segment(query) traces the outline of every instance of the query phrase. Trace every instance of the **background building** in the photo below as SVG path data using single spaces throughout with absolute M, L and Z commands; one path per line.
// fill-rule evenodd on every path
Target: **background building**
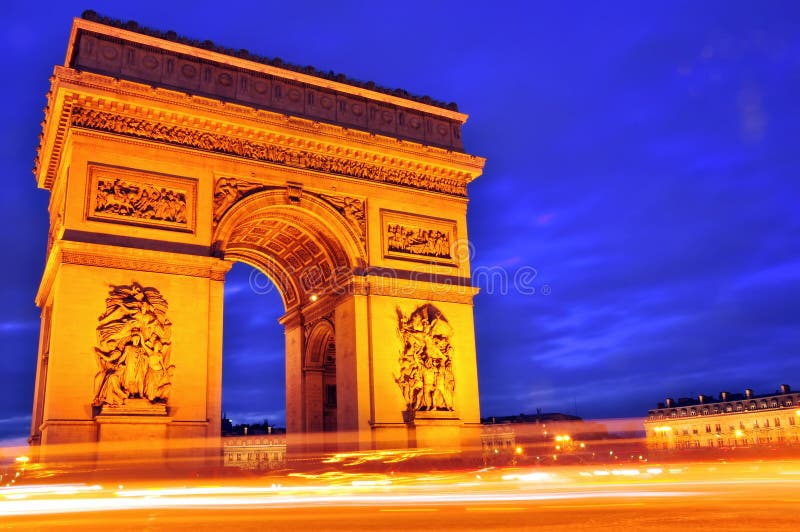
M 233 425 L 229 419 L 223 418 L 222 423 L 223 466 L 255 471 L 279 469 L 286 466 L 286 437 L 284 428 L 272 427 L 268 423 L 251 425 L 247 424 Z
M 594 421 L 586 421 L 577 416 L 560 413 L 547 413 L 537 412 L 537 414 L 522 414 L 511 416 L 483 418 L 482 445 L 484 460 L 487 464 L 501 465 L 511 462 L 520 464 L 577 463 L 615 461 L 621 459 L 639 459 L 643 452 L 641 438 L 625 438 L 609 433 L 605 424 Z
M 754 395 L 753 390 L 747 389 L 742 395 L 721 391 L 718 400 L 708 395 L 699 395 L 697 399 L 681 398 L 676 401 L 670 398 L 649 412 L 645 425 L 647 446 L 651 453 L 679 450 L 698 449 L 731 449 L 752 447 L 763 448 L 785 448 L 800 447 L 800 393 L 792 393 L 790 386 L 783 383 L 774 394 Z

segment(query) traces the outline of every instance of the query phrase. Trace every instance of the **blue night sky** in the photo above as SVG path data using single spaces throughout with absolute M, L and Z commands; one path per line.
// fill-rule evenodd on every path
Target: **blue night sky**
M 535 408 L 601 418 L 642 416 L 662 398 L 751 389 L 767 394 L 785 382 L 800 388 L 800 5 L 796 2 L 377 2 L 93 2 L 63 1 L 51 4 L 12 2 L 2 8 L 2 159 L 5 170 L 0 225 L 5 228 L 0 331 L 3 358 L 0 394 L 0 438 L 28 436 L 40 316 L 33 300 L 45 260 L 48 192 L 36 189 L 31 170 L 52 66 L 63 62 L 72 19 L 88 7 L 105 15 L 271 57 L 458 103 L 471 117 L 462 131 L 467 151 L 488 158 L 484 174 L 470 186 L 469 236 L 475 247 L 474 269 L 499 268 L 526 281 L 525 287 L 491 287 L 483 278 L 475 309 L 482 416 L 535 412 Z M 225 298 L 224 409 L 233 420 L 284 423 L 283 331 L 276 320 L 283 310 L 276 291 L 261 296 L 249 288 L 250 267 L 238 264 L 229 275 Z

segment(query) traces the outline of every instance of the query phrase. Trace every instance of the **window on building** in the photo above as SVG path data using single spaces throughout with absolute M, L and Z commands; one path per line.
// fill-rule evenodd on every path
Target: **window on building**
M 759 426 L 758 420 L 754 420 L 753 423 L 753 428 L 758 430 Z
M 692 427 L 692 433 L 693 435 L 697 435 L 699 432 L 697 427 Z
M 684 428 L 682 432 L 684 436 L 687 436 L 688 434 L 689 433 L 687 428 Z
M 780 419 L 778 418 L 774 418 L 774 425 L 776 428 L 781 426 L 780 423 Z
M 740 421 L 739 426 L 741 430 L 745 430 L 745 425 L 743 421 Z
M 764 428 L 769 428 L 770 426 L 770 424 L 769 419 L 765 419 L 764 422 Z
M 716 423 L 715 428 L 716 433 L 720 433 L 721 431 L 721 425 Z
M 706 423 L 705 428 L 706 433 L 711 433 L 711 425 Z
M 790 426 L 794 426 L 796 422 L 794 417 L 789 417 L 788 420 Z
M 736 411 L 739 412 L 743 410 L 743 405 L 740 403 L 736 405 Z

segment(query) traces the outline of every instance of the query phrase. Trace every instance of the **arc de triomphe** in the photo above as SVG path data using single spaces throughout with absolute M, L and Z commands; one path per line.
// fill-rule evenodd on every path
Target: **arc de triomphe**
M 50 191 L 50 228 L 46 266 L 35 302 L 43 309 L 31 436 L 44 459 L 51 445 L 140 440 L 160 442 L 190 438 L 219 439 L 221 410 L 223 295 L 225 274 L 235 260 L 250 264 L 266 274 L 279 289 L 284 305 L 287 432 L 294 435 L 321 433 L 339 440 L 340 447 L 437 446 L 476 441 L 479 430 L 478 391 L 469 258 L 466 247 L 467 184 L 481 174 L 484 159 L 463 152 L 460 129 L 467 117 L 450 106 L 303 68 L 297 68 L 87 14 L 74 21 L 64 66 L 55 66 L 35 169 L 38 186 Z

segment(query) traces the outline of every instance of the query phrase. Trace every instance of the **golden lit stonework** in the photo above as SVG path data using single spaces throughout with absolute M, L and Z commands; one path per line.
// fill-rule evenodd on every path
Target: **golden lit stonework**
M 171 336 L 171 322 L 166 318 L 168 304 L 157 290 L 134 282 L 130 285 L 114 286 L 106 300 L 106 311 L 100 316 L 97 328 L 97 345 L 95 349 L 99 367 L 94 383 L 95 395 L 92 405 L 115 407 L 123 406 L 131 399 L 144 399 L 151 403 L 166 403 L 170 393 L 172 376 L 176 367 L 170 362 Z
M 151 31 L 132 31 L 122 24 L 90 17 L 74 21 L 65 64 L 54 69 L 34 172 L 39 186 L 50 191 L 50 234 L 46 266 L 36 300 L 43 311 L 31 438 L 46 458 L 50 443 L 120 443 L 143 438 L 167 454 L 166 442 L 203 440 L 195 455 L 210 464 L 219 462 L 224 275 L 236 260 L 262 271 L 276 286 L 284 303 L 285 354 L 286 406 L 287 447 L 318 444 L 325 449 L 458 446 L 480 443 L 480 424 L 472 301 L 477 291 L 471 283 L 469 257 L 459 257 L 456 247 L 466 240 L 467 184 L 480 175 L 485 160 L 464 152 L 460 132 L 467 116 L 446 105 L 427 99 L 207 48 Z M 398 333 L 403 345 L 398 366 Z
M 436 307 L 430 304 L 426 304 L 417 308 L 407 316 L 398 308 L 398 332 L 403 346 L 399 361 L 400 371 L 395 380 L 401 389 L 409 411 L 454 411 L 455 381 L 453 367 L 454 352 L 451 342 L 453 331 L 448 321 Z

